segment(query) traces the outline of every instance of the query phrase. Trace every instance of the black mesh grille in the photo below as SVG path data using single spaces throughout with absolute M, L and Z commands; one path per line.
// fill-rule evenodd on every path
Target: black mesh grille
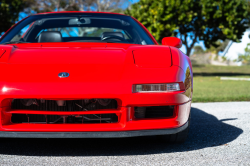
M 172 117 L 174 114 L 174 106 L 152 106 L 150 107 L 135 107 L 135 118 L 165 118 Z
M 37 104 L 33 104 L 29 106 L 27 106 L 23 105 L 21 101 L 23 99 L 14 99 L 11 106 L 11 109 L 33 110 L 55 111 L 73 111 L 92 110 L 113 109 L 117 109 L 117 101 L 114 99 L 112 99 L 110 103 L 106 106 L 104 106 L 100 104 L 95 100 L 90 100 L 89 103 L 86 103 L 85 100 L 67 100 L 65 106 L 58 106 L 55 100 L 43 100 L 45 101 L 40 100 L 36 100 Z
M 94 114 L 78 116 L 66 116 L 48 115 L 44 115 L 18 114 L 12 114 L 12 118 L 11 119 L 12 123 L 31 123 L 58 124 L 78 124 L 95 123 L 114 123 L 118 122 L 118 116 L 115 114 Z

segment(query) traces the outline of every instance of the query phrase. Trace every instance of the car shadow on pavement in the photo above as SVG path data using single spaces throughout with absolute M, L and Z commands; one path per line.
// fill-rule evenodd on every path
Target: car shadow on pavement
M 0 154 L 5 155 L 13 155 L 36 156 L 112 156 L 135 155 L 141 155 L 165 153 L 190 151 L 195 150 L 202 149 L 207 147 L 222 146 L 236 139 L 239 135 L 243 133 L 243 130 L 234 126 L 224 123 L 225 121 L 234 120 L 238 120 L 233 117 L 229 119 L 218 120 L 216 117 L 196 108 L 192 108 L 191 113 L 191 125 L 188 140 L 182 144 L 168 144 L 162 141 L 156 136 L 148 137 L 127 138 L 105 139 L 0 139 Z

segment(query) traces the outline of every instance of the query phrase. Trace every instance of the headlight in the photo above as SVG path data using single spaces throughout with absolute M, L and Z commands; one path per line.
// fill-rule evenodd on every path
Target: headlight
M 146 93 L 159 92 L 157 93 L 172 91 L 180 91 L 180 87 L 179 83 L 172 83 L 168 84 L 145 84 L 137 85 L 133 85 L 133 93 Z

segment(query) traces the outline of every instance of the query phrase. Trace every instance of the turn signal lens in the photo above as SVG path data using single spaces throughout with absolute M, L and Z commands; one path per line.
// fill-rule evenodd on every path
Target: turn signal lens
M 180 91 L 180 87 L 178 83 L 173 83 L 175 84 L 167 84 L 167 91 Z
M 178 83 L 172 83 L 170 84 L 148 84 L 134 85 L 133 88 L 133 93 L 142 93 L 159 92 L 176 91 L 180 91 L 180 87 Z

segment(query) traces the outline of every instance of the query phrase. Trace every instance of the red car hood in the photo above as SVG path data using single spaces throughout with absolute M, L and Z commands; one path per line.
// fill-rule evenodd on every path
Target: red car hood
M 6 74 L 5 81 L 10 82 L 40 82 L 49 81 L 51 82 L 60 80 L 58 74 L 62 72 L 67 72 L 71 75 L 66 79 L 62 81 L 69 81 L 71 82 L 84 80 L 84 82 L 94 82 L 99 80 L 106 81 L 116 81 L 120 79 L 122 75 L 124 69 L 125 61 L 127 50 L 131 45 L 127 44 L 109 44 L 104 43 L 94 44 L 74 44 L 70 43 L 69 45 L 63 43 L 59 44 L 19 44 L 15 50 L 11 52 L 7 60 L 7 64 L 5 66 Z M 11 75 L 13 77 L 8 77 Z
M 168 57 L 170 65 L 171 63 L 170 47 L 154 46 L 146 46 L 126 44 L 100 43 L 87 44 L 77 43 L 47 43 L 37 44 L 16 44 L 16 46 L 6 45 L 0 46 L 0 50 L 5 53 L 0 56 L 0 68 L 1 72 L 0 83 L 0 88 L 5 95 L 27 95 L 32 95 L 59 94 L 70 96 L 86 94 L 110 94 L 121 93 L 125 94 L 132 91 L 132 84 L 151 83 L 157 83 L 183 81 L 182 75 L 175 72 L 180 71 L 178 67 L 154 68 L 146 68 L 135 65 L 136 62 L 132 53 L 136 50 L 136 56 L 141 61 L 140 65 L 146 63 L 158 61 L 165 65 L 166 59 L 164 60 L 160 57 Z M 58 74 L 62 72 L 70 73 L 68 78 L 59 78 Z

